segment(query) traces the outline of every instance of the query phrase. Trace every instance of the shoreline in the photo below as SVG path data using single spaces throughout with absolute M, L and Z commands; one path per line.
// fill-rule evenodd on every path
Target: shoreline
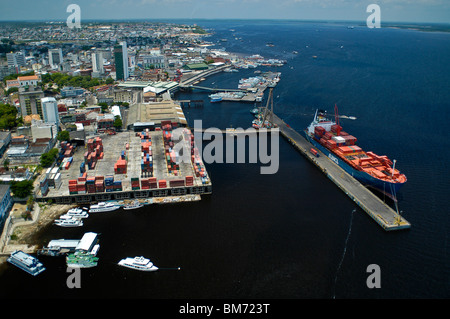
M 32 220 L 25 220 L 22 218 L 18 218 L 24 210 L 21 204 L 16 203 L 10 215 L 6 220 L 0 240 L 0 266 L 7 261 L 10 254 L 16 250 L 21 250 L 26 253 L 35 254 L 42 244 L 37 241 L 41 231 L 53 223 L 54 220 L 72 208 L 81 206 L 77 204 L 49 204 L 35 203 L 32 213 Z M 143 205 L 159 204 L 165 204 L 196 201 L 202 200 L 200 195 L 186 195 L 180 196 L 159 197 L 153 198 L 149 201 L 139 201 Z M 133 202 L 130 200 L 126 200 L 119 203 L 121 206 Z M 10 239 L 13 234 L 17 238 Z
M 0 265 L 4 263 L 12 252 L 16 250 L 21 250 L 27 253 L 35 253 L 40 245 L 36 240 L 37 240 L 36 236 L 39 235 L 40 231 L 52 223 L 56 219 L 70 208 L 78 206 L 74 204 L 49 204 L 35 203 L 32 213 L 32 219 L 28 221 L 14 215 L 21 215 L 22 204 L 14 204 L 12 212 L 5 222 L 1 236 L 0 245 L 1 245 L 0 256 Z M 12 239 L 11 235 L 15 235 L 16 238 Z

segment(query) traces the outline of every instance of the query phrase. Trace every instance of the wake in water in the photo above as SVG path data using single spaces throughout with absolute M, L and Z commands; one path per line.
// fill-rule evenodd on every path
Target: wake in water
M 335 293 L 336 285 L 338 274 L 346 254 L 348 241 L 351 234 L 352 224 L 353 219 L 353 215 L 356 211 L 356 209 L 353 209 L 351 215 L 350 223 L 348 233 L 345 242 L 344 250 L 340 261 L 338 266 L 334 280 L 334 288 L 333 299 L 335 299 Z

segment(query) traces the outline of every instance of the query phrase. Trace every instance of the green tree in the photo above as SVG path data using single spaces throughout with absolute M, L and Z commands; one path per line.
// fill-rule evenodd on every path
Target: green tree
M 3 166 L 5 170 L 8 170 L 9 169 L 9 165 L 10 163 L 9 159 L 5 159 L 3 163 Z
M 56 158 L 58 154 L 58 149 L 54 148 L 48 152 L 41 155 L 40 159 L 40 163 L 42 167 L 49 167 L 52 165 Z
M 60 141 L 69 141 L 70 139 L 70 133 L 66 130 L 64 130 L 59 132 L 58 131 L 57 138 Z
M 19 182 L 13 181 L 11 184 L 11 190 L 14 196 L 22 198 L 24 198 L 30 195 L 33 189 L 33 182 L 31 181 L 25 180 Z
M 121 117 L 117 115 L 116 117 L 115 115 L 115 119 L 113 125 L 117 130 L 120 130 L 122 127 L 123 123 L 121 118 L 119 118 Z
M 1 104 L 0 102 L 0 129 L 9 130 L 12 128 L 16 127 L 18 122 L 17 115 L 17 108 L 8 104 Z
M 18 92 L 19 89 L 16 87 L 13 87 L 9 88 L 9 89 L 5 91 L 5 96 L 9 96 L 11 93 Z
M 102 102 L 97 104 L 102 107 L 101 108 L 102 113 L 106 113 L 105 112 L 108 108 L 108 104 L 106 102 Z

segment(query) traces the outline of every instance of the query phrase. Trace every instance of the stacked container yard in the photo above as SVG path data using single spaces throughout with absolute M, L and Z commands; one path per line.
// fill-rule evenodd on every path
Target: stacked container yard
M 95 179 L 95 190 L 97 193 L 106 191 L 105 190 L 104 179 L 104 177 L 102 176 L 96 176 Z
M 138 190 L 140 189 L 140 185 L 139 178 L 137 177 L 133 177 L 135 178 L 131 178 L 131 186 L 132 190 Z
M 167 187 L 167 183 L 166 180 L 159 180 L 158 183 L 158 188 L 165 188 Z
M 73 155 L 74 151 L 74 148 L 72 144 L 65 141 L 63 141 L 60 143 L 61 149 L 61 151 L 63 155 L 63 157 L 71 157 Z
M 162 121 L 163 135 L 164 147 L 165 151 L 164 156 L 165 156 L 168 173 L 176 176 L 179 175 L 179 157 L 173 149 L 174 143 L 172 140 L 172 125 L 170 121 Z
M 45 176 L 44 189 L 45 187 L 45 183 L 46 183 L 48 188 L 52 188 L 59 189 L 62 183 L 62 180 L 59 168 L 57 167 L 55 167 L 51 169 L 49 168 L 46 172 Z
M 114 168 L 115 175 L 116 174 L 126 174 L 127 172 L 127 161 L 124 159 L 120 159 L 115 163 Z
M 84 157 L 89 169 L 94 169 L 98 160 L 103 158 L 104 154 L 102 141 L 100 137 L 96 137 L 95 139 L 89 139 L 87 145 L 87 152 L 85 152 Z M 82 168 L 80 166 L 80 172 Z
M 116 191 L 121 191 L 123 190 L 122 185 L 122 181 L 114 181 L 113 184 L 113 190 Z
M 141 189 L 145 190 L 146 189 L 153 189 L 158 188 L 158 183 L 156 177 L 151 177 L 149 178 L 141 179 Z
M 209 183 L 209 178 L 207 174 L 206 169 L 202 160 L 199 154 L 199 152 L 195 145 L 194 136 L 189 129 L 184 129 L 184 136 L 185 140 L 190 141 L 191 157 L 191 162 L 193 166 L 196 177 L 200 177 L 203 185 Z M 193 185 L 193 176 L 186 176 L 186 186 L 190 186 Z
M 112 175 L 108 175 L 106 176 L 104 181 L 105 185 L 105 190 L 106 192 L 110 192 L 114 191 L 114 176 Z
M 62 162 L 60 166 L 61 166 L 62 169 L 67 170 L 69 169 L 73 161 L 73 157 L 65 157 Z
M 87 193 L 95 193 L 96 191 L 95 181 L 95 177 L 87 177 L 86 182 L 86 189 Z
M 193 186 L 193 180 L 194 182 L 193 177 L 194 176 L 186 176 L 185 181 L 186 179 L 186 186 Z
M 69 190 L 69 194 L 78 194 L 77 181 L 78 180 L 69 180 L 68 185 Z
M 145 175 L 153 176 L 153 160 L 152 143 L 151 138 L 149 134 L 147 135 L 143 134 L 145 135 L 141 135 L 141 169 L 142 173 L 145 173 Z

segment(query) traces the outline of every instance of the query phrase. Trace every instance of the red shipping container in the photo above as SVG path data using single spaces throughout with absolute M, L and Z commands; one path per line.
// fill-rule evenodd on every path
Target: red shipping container
M 165 188 L 167 187 L 166 180 L 159 180 L 158 182 L 159 188 Z
M 331 131 L 336 133 L 337 132 L 342 130 L 342 127 L 339 125 L 336 124 L 331 126 Z

